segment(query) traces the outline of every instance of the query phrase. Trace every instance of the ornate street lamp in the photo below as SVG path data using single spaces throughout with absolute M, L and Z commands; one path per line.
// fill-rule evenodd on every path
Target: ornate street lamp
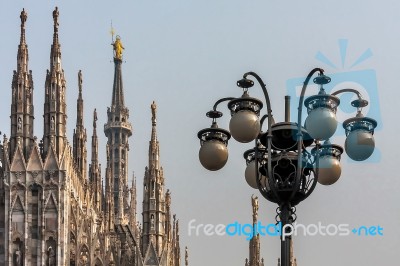
M 331 144 L 329 140 L 335 133 L 337 127 L 336 112 L 341 100 L 336 95 L 347 92 L 357 94 L 357 99 L 350 103 L 357 109 L 356 117 L 345 120 L 343 124 L 346 134 L 345 151 L 352 160 L 363 161 L 372 155 L 375 145 L 373 136 L 377 123 L 374 119 L 364 117 L 361 112 L 363 107 L 368 105 L 359 92 L 353 89 L 345 89 L 327 94 L 323 86 L 329 83 L 331 79 L 323 74 L 323 69 L 315 68 L 308 75 L 303 85 L 299 100 L 297 123 L 290 122 L 289 105 L 290 97 L 286 95 L 285 106 L 285 122 L 275 123 L 273 118 L 271 104 L 265 84 L 259 76 L 253 72 L 244 73 L 243 78 L 237 82 L 237 86 L 243 89 L 243 95 L 238 98 L 229 97 L 218 100 L 211 111 L 206 114 L 212 119 L 212 127 L 201 130 L 198 134 L 201 145 L 199 153 L 199 160 L 206 169 L 213 171 L 221 169 L 227 161 L 228 157 L 227 145 L 231 136 L 239 142 L 244 143 L 255 141 L 255 147 L 245 152 L 244 157 L 246 161 L 245 179 L 250 186 L 258 190 L 267 200 L 278 204 L 276 221 L 281 223 L 284 229 L 286 224 L 292 224 L 296 219 L 296 205 L 307 198 L 313 191 L 318 182 L 323 185 L 330 185 L 336 182 L 341 174 L 340 159 L 344 149 L 339 145 Z M 228 107 L 232 116 L 229 126 L 230 131 L 219 128 L 217 124 L 217 119 L 224 115 L 216 109 L 219 104 L 228 100 Z M 260 112 L 263 106 L 263 102 L 249 96 L 248 90 L 254 85 L 254 81 L 247 77 L 254 77 L 262 88 L 268 113 L 260 118 Z M 281 258 L 282 266 L 289 266 L 290 246 L 290 236 L 281 235 Z M 319 73 L 312 81 L 320 87 L 319 93 L 304 100 L 305 91 L 312 75 Z M 302 112 L 303 104 L 307 109 L 308 115 L 303 128 L 302 123 Z M 262 128 L 265 119 L 267 123 L 267 131 L 263 133 Z

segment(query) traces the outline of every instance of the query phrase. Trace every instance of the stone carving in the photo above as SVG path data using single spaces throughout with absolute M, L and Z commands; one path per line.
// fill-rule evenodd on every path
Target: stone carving
M 14 266 L 20 266 L 21 264 L 21 252 L 18 246 L 17 248 L 14 252 Z
M 56 261 L 55 252 L 51 246 L 48 249 L 48 266 L 54 266 L 56 265 Z

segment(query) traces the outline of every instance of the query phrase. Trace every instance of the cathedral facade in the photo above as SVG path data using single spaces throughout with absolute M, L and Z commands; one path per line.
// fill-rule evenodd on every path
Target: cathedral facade
M 64 265 L 177 266 L 181 266 L 181 251 L 179 237 L 179 222 L 171 212 L 171 193 L 165 189 L 165 180 L 160 161 L 159 143 L 157 139 L 156 103 L 151 104 L 151 121 L 152 131 L 149 144 L 148 162 L 143 179 L 143 196 L 142 219 L 140 224 L 137 217 L 136 178 L 132 178 L 132 184 L 128 184 L 128 170 L 129 138 L 132 134 L 132 126 L 129 120 L 129 110 L 125 104 L 122 74 L 122 43 L 118 36 L 113 44 L 114 50 L 114 82 L 112 88 L 112 104 L 107 110 L 107 122 L 104 126 L 104 132 L 108 140 L 105 148 L 107 161 L 104 172 L 98 158 L 99 154 L 97 116 L 97 110 L 93 112 L 93 128 L 89 150 L 84 120 L 82 92 L 83 88 L 82 73 L 78 72 L 78 82 L 77 117 L 71 146 L 66 136 L 67 108 L 65 97 L 66 93 L 66 82 L 61 62 L 61 46 L 59 42 L 59 12 L 57 8 L 53 11 L 54 28 L 53 41 L 50 51 L 50 67 L 47 71 L 45 84 L 43 122 L 43 138 L 37 138 L 34 133 L 34 90 L 32 72 L 29 68 L 28 46 L 25 37 L 26 11 L 21 12 L 21 31 L 17 57 L 17 69 L 13 72 L 11 88 L 12 92 L 10 122 L 11 130 L 8 137 L 4 135 L 0 145 L 0 266 L 7 265 L 17 266 L 26 265 L 59 266 Z M 188 257 L 186 248 L 184 265 L 188 265 Z

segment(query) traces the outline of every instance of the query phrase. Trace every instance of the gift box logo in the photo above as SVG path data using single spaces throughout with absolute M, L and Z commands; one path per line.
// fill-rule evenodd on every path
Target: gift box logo
M 330 67 L 339 70 L 336 72 L 325 71 L 325 74 L 331 78 L 331 82 L 323 87 L 327 93 L 333 92 L 341 89 L 350 88 L 358 90 L 362 94 L 363 98 L 369 102 L 369 105 L 363 109 L 362 113 L 367 117 L 373 118 L 378 122 L 378 126 L 374 132 L 380 131 L 383 126 L 380 109 L 376 71 L 372 69 L 356 70 L 352 70 L 352 68 L 358 66 L 363 62 L 372 56 L 372 52 L 369 48 L 363 52 L 354 63 L 350 64 L 347 72 L 345 66 L 348 40 L 341 39 L 339 42 L 339 47 L 342 66 L 342 71 L 330 60 L 321 52 L 317 52 L 315 58 L 319 61 Z M 357 98 L 355 94 L 348 93 L 338 95 L 341 102 L 337 110 L 337 119 L 339 124 L 335 136 L 344 136 L 345 132 L 342 126 L 343 121 L 356 115 L 356 109 L 350 103 Z M 297 109 L 301 90 L 306 77 L 299 77 L 287 80 L 287 95 L 291 95 L 291 114 L 292 120 L 297 118 Z M 307 89 L 305 97 L 317 94 L 319 90 L 319 86 L 315 84 L 311 80 Z M 378 162 L 381 154 L 377 148 L 373 155 L 366 161 L 371 162 Z M 307 114 L 306 109 L 303 105 L 303 124 Z

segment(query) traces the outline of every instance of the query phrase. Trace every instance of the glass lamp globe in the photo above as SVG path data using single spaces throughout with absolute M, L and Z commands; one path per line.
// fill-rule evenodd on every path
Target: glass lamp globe
M 231 118 L 229 126 L 230 132 L 233 138 L 239 142 L 243 143 L 247 143 L 253 141 L 258 135 L 260 131 L 260 122 L 258 116 L 253 112 L 249 110 L 241 110 L 234 114 Z
M 371 132 L 364 130 L 360 129 L 356 130 L 350 132 L 347 137 L 345 143 L 345 150 L 348 156 L 352 159 L 356 161 L 361 161 L 365 160 L 371 156 L 374 150 L 375 144 L 374 138 Z
M 318 178 L 318 182 L 323 185 L 331 185 L 335 183 L 340 177 L 341 173 L 341 169 L 340 162 L 338 159 L 333 156 L 326 155 L 319 158 L 319 167 Z
M 310 112 L 305 122 L 305 126 L 307 131 L 312 138 L 320 140 L 325 140 L 330 138 L 335 132 L 337 128 L 337 124 L 336 115 L 333 111 L 327 108 L 316 108 Z
M 211 171 L 216 171 L 222 168 L 226 163 L 228 159 L 228 150 L 226 146 L 223 142 L 216 140 L 211 140 L 204 142 L 199 151 L 199 159 L 203 167 Z
M 248 185 L 253 188 L 256 189 L 258 189 L 256 178 L 257 178 L 255 161 L 251 161 L 247 166 L 245 170 L 245 179 Z M 269 187 L 265 176 L 261 176 L 261 183 L 264 187 L 266 184 L 268 190 L 269 188 Z

